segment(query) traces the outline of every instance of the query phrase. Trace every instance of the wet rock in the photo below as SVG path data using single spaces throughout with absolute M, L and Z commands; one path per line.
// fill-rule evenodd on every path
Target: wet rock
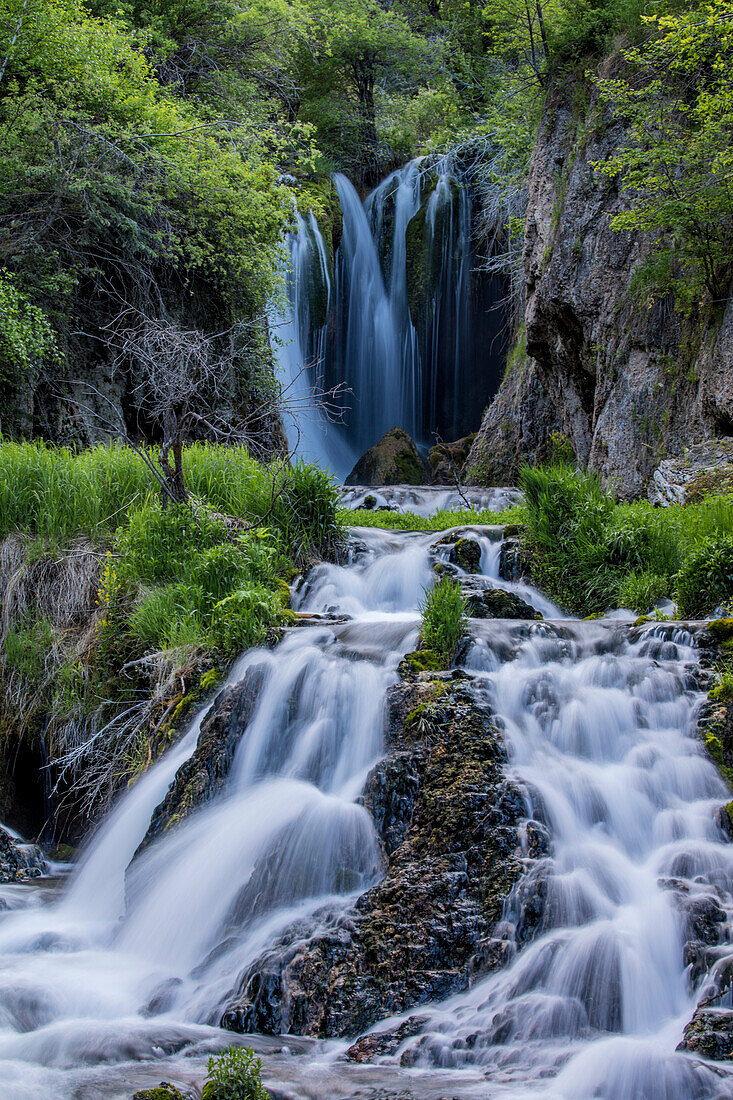
M 167 1082 L 163 1081 L 158 1086 L 148 1089 L 138 1090 L 134 1095 L 132 1100 L 187 1100 L 183 1093 L 175 1086 Z
M 265 675 L 265 666 L 254 666 L 249 668 L 241 681 L 221 693 L 216 699 L 202 726 L 196 749 L 191 757 L 179 769 L 166 796 L 153 813 L 148 830 L 136 853 L 140 854 L 161 834 L 184 820 L 192 813 L 213 799 L 223 788 L 239 743 L 253 715 Z
M 530 574 L 530 559 L 521 542 L 517 537 L 504 538 L 500 549 L 499 562 L 499 577 L 506 581 L 515 583 L 523 580 L 527 580 Z
M 460 537 L 452 544 L 448 560 L 467 573 L 476 573 L 480 572 L 481 548 L 477 540 L 467 537 Z
M 515 593 L 505 591 L 501 589 L 494 589 L 464 584 L 462 589 L 467 605 L 467 613 L 471 618 L 490 619 L 507 619 L 538 620 L 542 619 L 542 615 Z
M 13 838 L 6 830 L 0 827 L 0 883 L 6 883 L 19 881 L 40 876 L 45 868 L 42 852 L 37 846 L 20 843 Z
M 396 427 L 389 431 L 361 457 L 346 480 L 345 485 L 384 486 L 403 484 L 418 485 L 426 483 L 428 479 L 427 468 L 412 439 L 404 429 Z
M 360 1064 L 372 1062 L 376 1059 L 394 1054 L 404 1041 L 417 1035 L 428 1020 L 427 1016 L 411 1016 L 396 1027 L 363 1036 L 346 1051 L 346 1058 Z
M 704 1007 L 697 1010 L 685 1028 L 682 1042 L 678 1045 L 677 1050 L 692 1052 L 717 1061 L 733 1060 L 733 1010 Z
M 321 1037 L 350 1036 L 368 1030 L 378 1020 L 466 987 L 471 978 L 506 959 L 507 951 L 487 950 L 507 896 L 521 869 L 519 829 L 525 806 L 520 793 L 505 777 L 506 758 L 501 730 L 493 719 L 485 697 L 468 682 L 444 680 L 397 684 L 388 694 L 386 732 L 389 752 L 367 779 L 362 802 L 373 815 L 383 844 L 386 865 L 383 879 L 360 896 L 351 910 L 320 911 L 309 924 L 297 921 L 275 945 L 240 974 L 237 991 L 222 1015 L 222 1026 L 235 1031 L 274 1030 Z

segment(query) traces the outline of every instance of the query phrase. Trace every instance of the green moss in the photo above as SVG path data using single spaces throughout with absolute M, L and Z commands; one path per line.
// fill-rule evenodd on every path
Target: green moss
M 406 654 L 404 660 L 412 671 L 416 673 L 427 671 L 440 671 L 445 670 L 448 666 L 443 658 L 431 649 L 421 649 Z
M 410 451 L 405 450 L 397 453 L 394 458 L 393 463 L 394 479 L 390 477 L 388 483 L 400 484 L 417 485 L 421 484 L 423 479 L 422 472 L 418 460 Z
M 707 628 L 717 641 L 722 642 L 733 640 L 733 618 L 724 618 L 711 621 Z
M 143 1089 L 136 1092 L 133 1097 L 133 1100 L 184 1100 L 182 1093 L 173 1085 L 167 1082 L 162 1082 L 159 1086 L 148 1089 Z

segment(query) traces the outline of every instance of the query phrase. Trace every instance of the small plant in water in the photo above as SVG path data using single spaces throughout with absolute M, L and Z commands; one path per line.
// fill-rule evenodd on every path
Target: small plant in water
M 449 577 L 444 577 L 432 589 L 426 590 L 425 597 L 420 609 L 423 615 L 422 638 L 425 649 L 434 652 L 447 666 L 452 660 L 462 636 L 465 632 L 466 618 L 466 604 L 458 582 Z
M 202 1100 L 269 1100 L 269 1094 L 262 1085 L 261 1078 L 262 1062 L 250 1048 L 233 1046 L 228 1048 L 219 1055 L 209 1057 L 207 1079 L 202 1092 Z

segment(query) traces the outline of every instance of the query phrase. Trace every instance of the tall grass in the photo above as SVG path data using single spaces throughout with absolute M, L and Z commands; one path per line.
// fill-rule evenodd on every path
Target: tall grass
M 459 583 L 449 577 L 444 577 L 432 588 L 427 590 L 420 608 L 423 618 L 421 633 L 425 649 L 435 654 L 447 666 L 452 660 L 466 628 L 466 601 L 462 595 Z
M 98 538 L 108 536 L 127 521 L 130 511 L 140 507 L 157 492 L 157 481 L 136 452 L 122 445 L 97 446 L 78 452 L 40 442 L 4 442 L 0 444 L 0 539 L 16 529 L 30 532 L 41 539 L 59 544 L 82 533 Z M 278 461 L 266 466 L 254 460 L 243 446 L 234 448 L 196 442 L 184 449 L 184 475 L 191 493 L 222 513 L 253 522 L 261 521 L 276 528 L 295 559 L 304 561 L 330 552 L 343 533 L 337 517 L 337 490 L 331 478 L 323 470 L 300 463 L 290 466 Z
M 718 559 L 715 548 L 726 542 L 733 531 L 733 498 L 717 497 L 699 503 L 658 508 L 646 501 L 620 503 L 604 489 L 596 475 L 575 471 L 565 464 L 522 469 L 519 482 L 525 493 L 525 524 L 533 555 L 535 579 L 552 597 L 572 611 L 584 614 L 599 612 L 613 606 L 629 606 L 638 611 L 648 611 L 652 603 L 666 597 L 680 600 L 682 614 L 708 614 L 726 596 L 726 573 L 722 564 L 717 564 L 716 580 L 706 562 Z M 693 598 L 689 591 L 696 585 L 700 593 Z M 691 562 L 700 562 L 692 571 Z

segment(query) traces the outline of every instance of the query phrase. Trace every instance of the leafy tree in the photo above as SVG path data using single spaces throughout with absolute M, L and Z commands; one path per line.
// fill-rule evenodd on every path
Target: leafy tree
M 624 53 L 632 73 L 626 78 L 597 80 L 601 95 L 626 125 L 626 140 L 612 158 L 595 166 L 603 175 L 619 181 L 629 198 L 629 208 L 615 217 L 612 224 L 616 230 L 641 230 L 658 234 L 669 250 L 683 260 L 714 301 L 724 297 L 730 275 L 733 222 L 733 4 L 730 0 L 706 0 L 684 11 L 647 17 L 645 22 L 653 33 L 647 42 Z

